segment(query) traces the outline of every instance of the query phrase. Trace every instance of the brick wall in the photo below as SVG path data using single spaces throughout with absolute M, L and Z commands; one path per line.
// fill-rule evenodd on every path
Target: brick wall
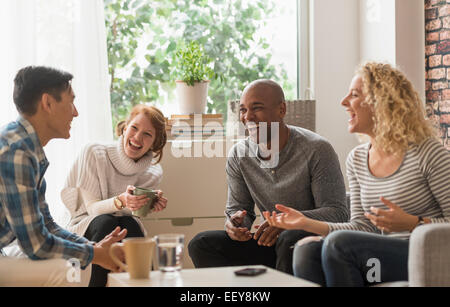
M 426 39 L 426 77 L 427 113 L 440 132 L 440 136 L 444 145 L 450 151 L 450 142 L 449 138 L 450 134 L 450 0 L 425 0 Z

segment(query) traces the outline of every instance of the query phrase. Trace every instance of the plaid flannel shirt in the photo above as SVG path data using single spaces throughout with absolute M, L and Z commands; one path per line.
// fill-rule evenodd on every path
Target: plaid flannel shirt
M 0 249 L 10 244 L 16 238 L 22 250 L 30 259 L 36 260 L 54 258 L 61 258 L 68 259 L 75 258 L 79 260 L 83 269 L 92 261 L 94 252 L 93 247 L 88 240 L 65 230 L 56 224 L 51 216 L 45 197 L 46 185 L 44 174 L 49 164 L 34 128 L 26 119 L 19 117 L 17 121 L 9 124 L 0 131 Z

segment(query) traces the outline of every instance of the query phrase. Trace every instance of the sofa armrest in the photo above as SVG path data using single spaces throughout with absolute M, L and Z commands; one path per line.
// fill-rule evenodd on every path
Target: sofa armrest
M 26 258 L 20 258 L 4 257 L 0 256 L 0 288 L 3 287 L 84 287 L 88 286 L 91 274 L 91 264 L 84 270 L 80 270 L 78 276 L 76 270 L 72 271 L 71 263 L 64 259 L 33 260 Z
M 411 235 L 410 240 L 408 265 L 409 279 L 409 285 L 414 287 L 441 286 L 450 286 L 450 224 L 429 224 L 421 226 L 415 229 Z

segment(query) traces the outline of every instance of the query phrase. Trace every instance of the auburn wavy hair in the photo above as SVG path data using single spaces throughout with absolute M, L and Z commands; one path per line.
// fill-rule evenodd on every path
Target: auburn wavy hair
M 365 102 L 370 106 L 374 112 L 374 121 L 375 125 L 374 130 L 376 144 L 387 153 L 396 154 L 400 154 L 430 138 L 437 138 L 437 133 L 430 122 L 426 117 L 425 108 L 424 104 L 412 84 L 400 70 L 384 63 L 369 62 L 362 65 L 358 68 L 356 73 L 362 77 L 363 83 L 363 92 L 366 97 Z
M 123 135 L 125 129 L 128 125 L 137 115 L 141 114 L 145 115 L 147 119 L 151 122 L 156 132 L 155 139 L 152 146 L 150 150 L 154 153 L 154 158 L 158 160 L 154 163 L 157 164 L 161 161 L 163 154 L 163 149 L 167 142 L 167 136 L 165 122 L 165 118 L 162 112 L 158 108 L 151 106 L 141 104 L 133 107 L 127 119 L 118 123 L 116 127 L 116 133 L 119 137 Z

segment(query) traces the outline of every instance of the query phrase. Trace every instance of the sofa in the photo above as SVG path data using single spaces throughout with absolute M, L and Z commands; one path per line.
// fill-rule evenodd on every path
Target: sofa
M 446 287 L 450 286 L 450 224 L 426 224 L 415 229 L 412 234 L 410 240 L 408 265 L 409 277 L 408 285 L 412 287 Z

